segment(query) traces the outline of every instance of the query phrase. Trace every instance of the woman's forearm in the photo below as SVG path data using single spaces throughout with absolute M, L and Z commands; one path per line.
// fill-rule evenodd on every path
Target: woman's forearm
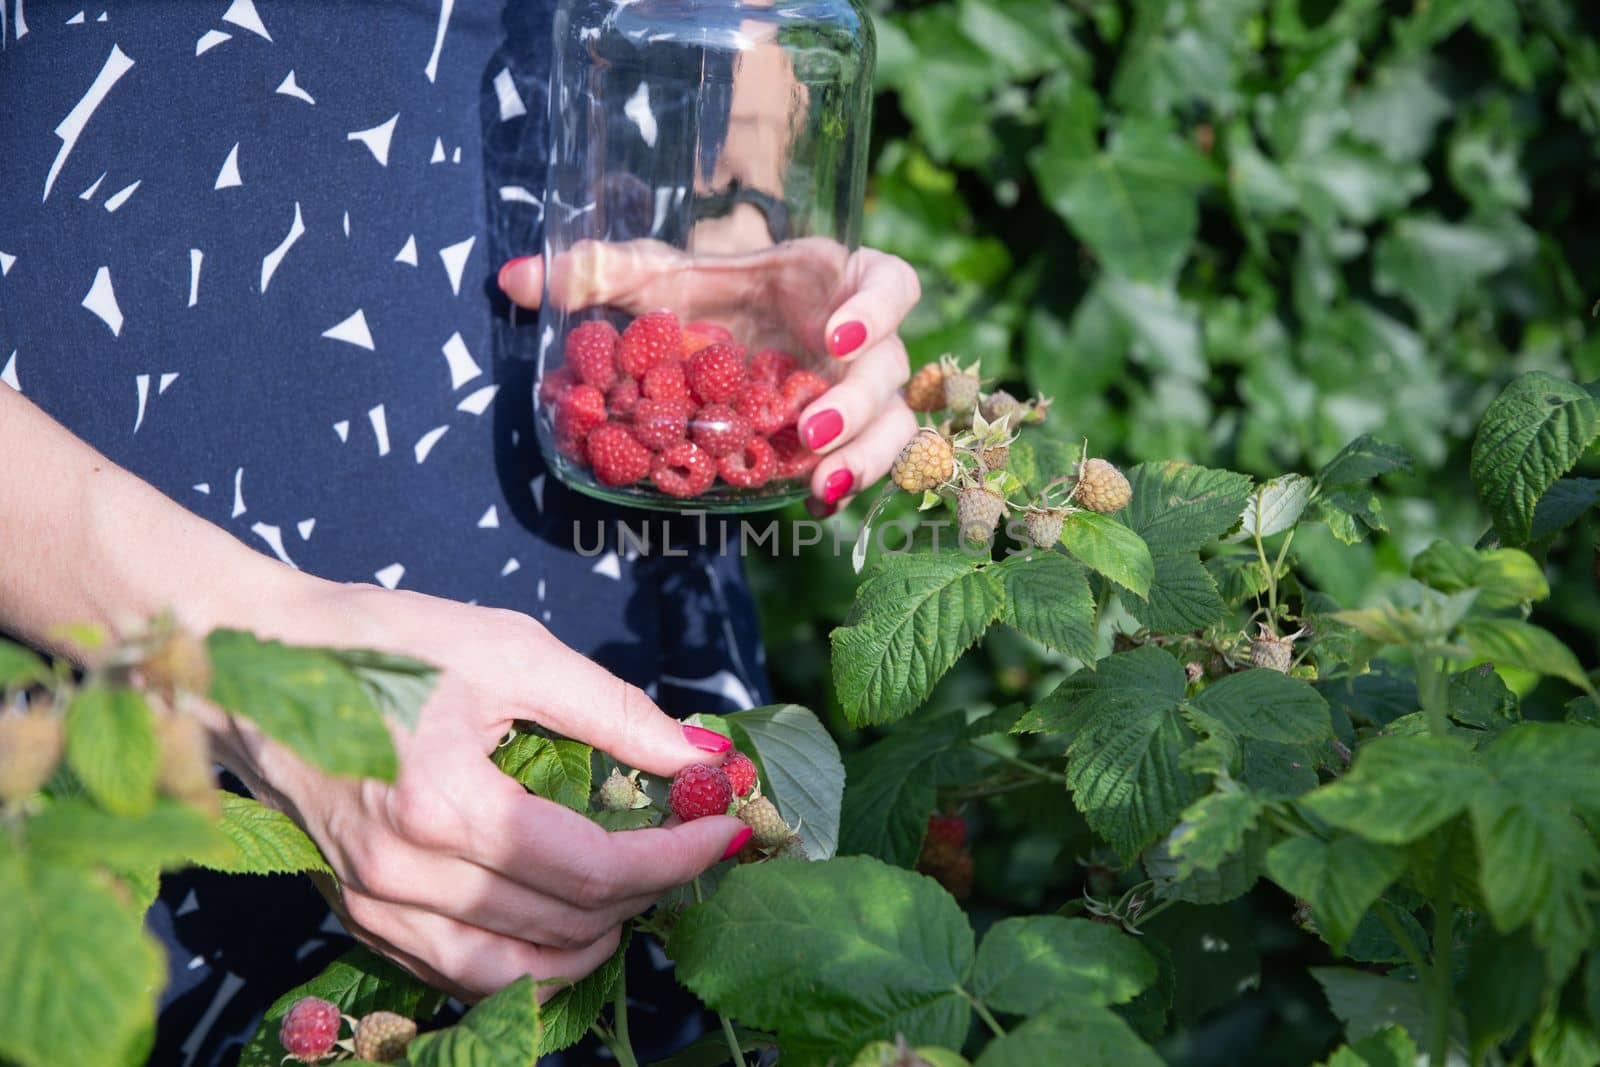
M 59 629 L 66 624 L 89 623 L 114 632 L 170 609 L 182 624 L 202 632 L 220 624 L 249 625 L 253 617 L 302 579 L 294 571 L 248 548 L 223 530 L 195 516 L 89 447 L 17 392 L 0 387 L 0 629 L 37 647 L 72 656 L 78 652 Z

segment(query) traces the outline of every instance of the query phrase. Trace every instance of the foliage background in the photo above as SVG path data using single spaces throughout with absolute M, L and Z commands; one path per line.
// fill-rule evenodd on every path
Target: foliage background
M 985 376 L 1056 398 L 1051 421 L 1116 461 L 1181 458 L 1261 475 L 1313 471 L 1356 435 L 1371 432 L 1412 452 L 1416 472 L 1386 484 L 1387 537 L 1352 548 L 1307 535 L 1294 543 L 1299 568 L 1346 607 L 1399 595 L 1410 558 L 1439 535 L 1472 544 L 1489 529 L 1466 475 L 1471 432 L 1490 399 L 1515 375 L 1535 369 L 1582 381 L 1600 378 L 1600 346 L 1591 312 L 1600 293 L 1600 170 L 1600 37 L 1578 0 L 934 0 L 876 0 L 880 67 L 865 242 L 902 255 L 920 269 L 926 297 L 904 332 L 915 366 L 948 351 L 983 362 Z M 1294 926 L 1287 896 L 1266 886 L 1228 908 L 1171 909 L 1151 932 L 1174 946 L 1225 945 L 1175 997 L 1184 1031 L 1161 1048 L 1171 1062 L 1309 1063 L 1337 1030 L 1303 968 L 1326 959 L 1326 947 Z M 1088 837 L 1063 795 L 1035 789 L 986 808 L 973 917 L 1057 906 L 1080 895 L 1097 873 L 1074 843 Z M 854 585 L 847 559 L 805 550 L 790 558 L 752 561 L 779 699 L 832 707 L 826 633 L 846 615 Z M 1045 693 L 1063 674 L 1057 658 L 1001 628 L 939 686 L 934 706 L 986 707 Z M 1600 628 L 1592 515 L 1547 548 L 1553 595 L 1538 616 L 1593 665 Z M 1560 685 L 1546 698 L 1527 681 L 1524 714 L 1559 718 Z M 831 718 L 846 752 L 867 739 Z

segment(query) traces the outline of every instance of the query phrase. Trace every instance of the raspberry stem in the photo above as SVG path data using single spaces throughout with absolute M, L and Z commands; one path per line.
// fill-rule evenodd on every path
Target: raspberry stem
M 717 1015 L 726 1040 L 731 1057 L 732 1063 L 740 1067 L 747 1067 L 740 1044 L 731 1022 L 724 1014 L 718 1011 Z M 691 883 L 694 898 L 697 904 L 703 903 L 703 896 L 699 878 L 697 875 Z
M 980 1018 L 997 1038 L 1004 1038 L 1006 1033 L 984 1003 L 958 983 L 953 988 L 966 999 Z
M 632 1050 L 629 1034 L 629 1022 L 626 991 L 626 960 L 619 969 L 615 987 L 613 1018 L 615 1041 L 612 1050 L 622 1067 L 639 1067 Z

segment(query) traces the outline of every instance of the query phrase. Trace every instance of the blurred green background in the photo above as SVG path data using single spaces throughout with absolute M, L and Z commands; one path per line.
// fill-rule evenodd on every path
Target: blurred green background
M 1439 535 L 1471 545 L 1489 529 L 1466 475 L 1471 434 L 1487 402 L 1515 375 L 1536 369 L 1585 382 L 1600 377 L 1594 308 L 1600 295 L 1600 5 L 1579 0 L 872 0 L 880 62 L 865 242 L 903 256 L 920 270 L 925 299 L 902 331 L 916 365 L 952 351 L 1011 389 L 1053 395 L 1052 424 L 1120 463 L 1176 457 L 1262 476 L 1313 470 L 1356 435 L 1370 432 L 1413 453 L 1417 471 L 1384 487 L 1389 536 L 1352 548 L 1310 535 L 1295 540 L 1296 564 L 1311 582 L 1349 607 L 1401 594 L 1409 558 Z M 1334 1028 L 1303 968 L 1326 950 L 1292 926 L 1282 894 L 1261 889 L 1230 907 L 1208 909 L 1212 941 L 1234 946 L 1206 968 L 1208 986 L 1178 991 L 1184 1031 L 1161 1048 L 1180 1063 L 1310 1063 Z M 847 559 L 808 549 L 793 557 L 751 561 L 777 693 L 829 716 L 846 751 L 868 739 L 847 729 L 833 707 L 826 634 L 847 612 L 855 583 Z M 1072 850 L 1081 826 L 1059 795 L 1024 794 L 988 814 L 977 909 L 1051 909 L 1082 892 L 1085 871 Z M 938 688 L 935 705 L 987 707 L 1039 693 L 1060 677 L 1059 664 L 1020 637 L 998 630 Z M 1538 616 L 1593 665 L 1600 656 L 1593 517 L 1544 547 L 1555 594 Z M 839 521 L 857 522 L 870 493 Z

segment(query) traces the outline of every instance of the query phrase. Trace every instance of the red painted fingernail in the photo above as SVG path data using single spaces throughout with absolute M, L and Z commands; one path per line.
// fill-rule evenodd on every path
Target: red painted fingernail
M 512 258 L 504 264 L 500 270 L 497 278 L 497 282 L 500 288 L 504 290 L 506 286 L 505 280 L 508 272 L 520 264 L 535 257 L 527 256 Z
M 836 328 L 830 339 L 830 350 L 835 357 L 843 357 L 855 351 L 866 340 L 867 330 L 861 321 L 850 321 Z
M 806 509 L 815 519 L 825 519 L 832 516 L 837 510 L 837 504 L 830 503 L 814 498 L 808 498 L 805 502 Z
M 690 744 L 697 748 L 707 752 L 720 754 L 729 751 L 732 746 L 732 741 L 727 737 L 712 730 L 693 725 L 683 725 L 682 730 L 685 737 Z
M 827 409 L 810 416 L 800 431 L 808 448 L 815 452 L 835 439 L 843 428 L 843 421 L 839 411 L 832 409 Z
M 853 484 L 853 475 L 848 469 L 840 469 L 829 476 L 825 481 L 823 499 L 828 505 L 834 505 L 848 493 Z
M 733 857 L 742 849 L 752 836 L 753 830 L 750 826 L 745 826 L 733 837 L 721 858 L 727 860 Z

